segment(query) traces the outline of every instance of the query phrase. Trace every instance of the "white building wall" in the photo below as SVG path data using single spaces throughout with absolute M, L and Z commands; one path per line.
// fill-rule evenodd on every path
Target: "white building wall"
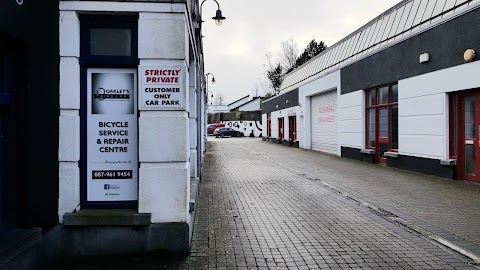
M 301 105 L 300 115 L 303 115 L 298 122 L 304 125 L 298 129 L 302 131 L 298 133 L 298 138 L 301 147 L 307 149 L 312 149 L 311 140 L 311 128 L 311 97 L 329 91 L 336 89 L 337 91 L 337 100 L 340 100 L 341 84 L 341 76 L 340 71 L 336 71 L 321 78 L 299 87 L 299 102 Z M 340 148 L 341 144 L 339 142 L 338 147 L 338 155 L 340 155 Z M 338 104 L 336 110 L 338 113 Z M 338 130 L 340 133 L 340 127 Z
M 399 81 L 399 154 L 404 155 L 436 159 L 449 159 L 449 134 L 448 97 L 447 93 L 462 90 L 472 89 L 480 87 L 480 76 L 478 76 L 480 69 L 480 62 L 474 62 L 414 77 Z
M 154 111 L 141 111 L 139 119 L 139 159 L 140 163 L 139 178 L 139 213 L 152 213 L 152 223 L 169 222 L 188 222 L 189 197 L 190 179 L 191 174 L 190 167 L 190 140 L 188 135 L 190 129 L 188 116 L 189 106 L 185 110 L 177 111 L 167 111 L 159 109 Z M 186 72 L 188 69 L 189 41 L 185 13 L 145 13 L 141 12 L 139 16 L 139 45 L 140 71 L 142 66 L 183 66 Z M 183 90 L 189 92 L 189 73 L 185 73 Z M 186 104 L 189 104 L 189 95 L 186 95 Z M 159 194 L 169 194 L 169 196 L 159 196 Z
M 216 113 L 229 112 L 228 106 L 226 105 L 208 105 L 208 113 L 211 114 Z
M 301 109 L 299 106 L 294 106 L 296 107 L 293 107 L 277 111 L 271 112 L 271 138 L 278 139 L 279 131 L 278 119 L 281 118 L 284 120 L 284 140 L 288 140 L 289 138 L 289 122 L 288 117 L 291 116 L 296 116 L 297 118 L 297 142 L 298 140 L 298 127 L 299 129 L 298 122 L 298 116 Z M 263 125 L 265 130 L 264 132 L 266 137 L 267 128 L 266 123 L 267 116 L 268 115 L 264 114 L 264 119 L 265 125 Z
M 190 169 L 190 177 L 197 177 L 197 170 L 200 168 L 197 168 L 197 159 L 198 135 L 197 131 L 198 127 L 197 114 L 197 83 L 196 76 L 197 71 L 195 63 L 191 59 L 189 70 L 189 93 L 189 113 L 190 147 L 190 160 L 191 164 Z
M 60 82 L 59 149 L 59 219 L 62 224 L 64 214 L 78 209 L 80 202 L 80 171 L 79 167 L 80 155 L 80 66 L 79 62 L 80 52 L 80 23 L 78 14 L 84 14 L 102 12 L 135 12 L 139 13 L 138 30 L 140 68 L 145 65 L 172 66 L 183 66 L 185 71 L 184 88 L 186 93 L 186 110 L 176 111 L 152 110 L 139 112 L 139 213 L 152 213 L 152 222 L 188 222 L 190 178 L 196 172 L 190 168 L 195 166 L 195 160 L 191 166 L 191 157 L 196 157 L 193 137 L 205 135 L 203 130 L 196 134 L 194 126 L 196 122 L 195 107 L 189 105 L 195 102 L 194 95 L 189 93 L 199 87 L 194 85 L 196 68 L 188 69 L 190 63 L 189 54 L 189 25 L 184 4 L 74 1 L 61 1 L 59 5 L 60 11 Z M 203 112 L 201 118 L 203 128 L 205 125 L 205 117 Z M 202 112 L 207 109 L 202 105 Z M 205 151 L 203 145 L 200 151 Z
M 225 124 L 225 127 L 228 127 L 238 131 L 243 132 L 244 136 L 248 136 L 253 132 L 254 137 L 262 137 L 262 123 L 259 121 L 222 121 L 221 123 Z
M 267 133 L 267 114 L 262 114 L 262 121 L 261 125 L 262 129 L 262 135 L 263 137 L 267 137 L 268 136 Z
M 339 105 L 339 119 L 340 123 L 339 127 L 340 135 L 339 141 L 341 146 L 352 148 L 363 149 L 365 145 L 365 135 L 364 137 L 365 128 L 364 91 L 362 90 L 357 91 L 346 94 L 340 96 Z
M 240 99 L 228 105 L 227 106 L 229 111 L 244 104 L 250 100 L 250 96 L 246 96 L 246 97 Z
M 261 109 L 260 106 L 260 101 L 262 101 L 258 98 L 256 99 L 251 101 L 246 104 L 239 107 L 238 111 L 256 111 Z
M 63 224 L 63 215 L 68 212 L 73 212 L 80 204 L 80 172 L 79 168 L 80 154 L 80 66 L 79 62 L 80 52 L 80 21 L 78 15 L 75 11 L 60 11 L 59 31 L 60 45 L 60 83 L 59 87 L 60 95 L 59 138 L 59 206 L 58 210 L 59 222 Z

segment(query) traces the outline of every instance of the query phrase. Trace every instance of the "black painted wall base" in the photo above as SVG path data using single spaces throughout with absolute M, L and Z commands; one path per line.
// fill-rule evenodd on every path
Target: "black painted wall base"
M 294 148 L 299 148 L 299 142 L 297 141 L 293 142 L 286 140 L 279 141 L 278 139 L 274 138 L 262 137 L 262 141 L 265 141 L 270 142 L 276 144 L 281 144 L 287 146 L 296 147 Z
M 387 158 L 387 166 L 422 173 L 446 178 L 455 179 L 456 177 L 456 170 L 455 166 L 445 166 L 440 164 L 440 160 L 408 156 L 404 155 L 401 155 L 397 158 Z M 361 153 L 361 149 L 352 148 L 346 147 L 341 147 L 341 156 L 348 158 L 367 162 L 371 163 L 375 163 L 375 156 Z
M 456 166 L 445 166 L 440 164 L 440 160 L 407 156 L 401 155 L 397 158 L 387 158 L 387 166 L 407 170 L 413 171 L 436 176 L 453 179 L 457 178 L 456 177 Z
M 361 149 L 352 148 L 346 147 L 341 147 L 341 156 L 344 157 L 348 158 L 362 161 L 370 163 L 374 163 L 375 161 L 375 157 L 376 156 L 372 155 L 361 153 Z

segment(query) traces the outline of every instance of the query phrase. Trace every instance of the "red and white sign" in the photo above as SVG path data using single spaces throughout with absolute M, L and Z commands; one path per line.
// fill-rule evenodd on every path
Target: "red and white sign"
M 180 66 L 142 66 L 140 70 L 140 76 L 141 85 L 139 106 L 144 109 L 181 110 L 185 109 L 186 103 L 186 93 L 184 85 L 184 79 L 185 75 L 184 68 Z

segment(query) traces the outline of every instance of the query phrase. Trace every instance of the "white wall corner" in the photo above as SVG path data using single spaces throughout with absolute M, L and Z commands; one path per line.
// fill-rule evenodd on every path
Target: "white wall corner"
M 138 24 L 139 30 L 138 36 L 139 46 L 138 50 L 139 54 L 139 58 L 160 59 L 178 59 L 185 60 L 187 57 L 188 48 L 185 37 L 186 35 L 186 28 L 183 14 L 156 13 L 140 13 L 140 16 Z
M 189 119 L 190 131 L 190 149 L 196 149 L 197 145 L 197 122 L 195 118 L 191 118 Z
M 445 140 L 444 147 L 444 154 L 445 152 L 443 159 L 450 159 L 450 119 L 449 114 L 450 116 L 449 101 L 449 95 L 445 92 L 444 99 L 444 121 L 443 121 L 445 133 L 444 134 L 444 142 Z
M 80 203 L 80 177 L 79 162 L 60 162 L 59 167 L 59 201 L 58 212 L 60 223 L 63 223 L 63 214 L 73 212 Z
M 162 164 L 141 164 L 139 172 L 139 213 L 152 213 L 152 223 L 175 222 L 187 222 L 188 220 L 190 193 L 190 163 L 186 162 L 184 163 Z
M 80 68 L 79 59 L 75 57 L 61 57 L 60 60 L 60 109 L 80 109 Z
M 189 106 L 186 107 L 189 107 L 189 114 L 190 118 L 197 118 L 197 93 L 195 87 L 191 87 L 191 85 L 188 89 L 189 97 Z
M 75 57 L 80 57 L 80 21 L 78 15 L 75 11 L 60 11 L 59 22 L 60 56 Z
M 80 117 L 72 115 L 59 115 L 59 151 L 58 157 L 60 162 L 78 162 L 80 159 Z
M 174 117 L 165 115 L 160 112 L 158 112 L 156 117 L 148 117 L 143 114 L 139 119 L 139 162 L 187 162 L 189 157 L 190 149 L 190 138 L 188 118 L 186 116 L 182 117 Z
M 190 152 L 190 177 L 194 178 L 197 177 L 197 153 L 196 149 L 191 149 Z
M 185 57 L 185 61 L 188 68 L 186 69 L 188 70 L 190 66 L 190 50 L 192 43 L 191 45 L 190 39 L 190 35 L 189 31 L 190 31 L 189 25 L 186 17 L 188 17 L 187 14 L 184 14 L 184 26 L 185 32 L 184 30 L 185 40 L 185 53 L 184 51 Z M 188 83 L 187 85 L 189 85 Z

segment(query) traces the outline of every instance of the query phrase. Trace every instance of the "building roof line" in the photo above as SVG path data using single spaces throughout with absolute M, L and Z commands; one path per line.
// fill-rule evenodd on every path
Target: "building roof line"
M 468 9 L 461 9 L 471 4 L 473 0 L 460 0 L 452 4 L 452 0 L 437 1 L 419 0 L 404 0 L 381 14 L 366 24 L 328 48 L 323 52 L 310 60 L 301 66 L 295 69 L 286 76 L 281 87 L 281 93 L 286 92 L 299 86 L 299 84 L 316 77 L 321 77 L 348 65 L 352 64 L 372 54 L 389 47 L 397 43 L 455 17 Z M 470 7 L 473 9 L 478 7 L 478 2 L 474 2 Z M 422 7 L 423 8 L 421 13 L 416 12 Z M 448 13 L 452 13 L 447 16 L 443 16 Z M 441 18 L 441 19 L 435 22 L 432 21 Z M 428 13 L 425 11 L 428 7 Z M 425 24 L 424 28 L 420 27 Z

